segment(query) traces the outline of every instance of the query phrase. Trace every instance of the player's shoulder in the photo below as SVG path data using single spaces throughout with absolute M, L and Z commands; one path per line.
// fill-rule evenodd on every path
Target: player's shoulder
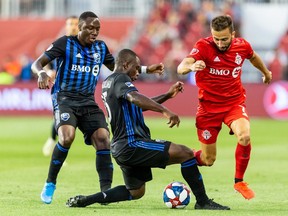
M 233 39 L 233 44 L 236 45 L 241 46 L 249 44 L 249 43 L 246 39 L 239 37 L 237 37 Z
M 63 36 L 62 36 L 58 38 L 54 41 L 54 45 L 56 43 L 60 44 L 58 43 L 65 43 L 66 42 L 68 37 L 65 35 Z
M 208 46 L 212 44 L 213 42 L 213 41 L 212 37 L 205 37 L 207 38 L 202 38 L 197 41 L 196 44 L 204 46 Z
M 195 47 L 200 50 L 204 50 L 208 51 L 207 50 L 212 48 L 214 47 L 214 43 L 212 37 L 205 37 L 207 38 L 202 38 L 200 39 L 196 42 Z
M 122 73 L 115 71 L 117 72 L 114 72 L 107 77 L 104 82 L 108 80 L 110 81 L 114 81 L 114 82 L 119 80 L 126 79 L 127 79 L 128 76 L 126 74 Z
M 105 41 L 97 39 L 94 43 L 95 44 L 102 44 L 106 45 Z

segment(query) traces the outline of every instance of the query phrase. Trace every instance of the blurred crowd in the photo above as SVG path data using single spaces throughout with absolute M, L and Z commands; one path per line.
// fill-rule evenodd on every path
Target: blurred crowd
M 189 79 L 186 77 L 178 77 L 176 73 L 176 68 L 183 58 L 188 55 L 196 41 L 202 37 L 206 37 L 210 35 L 210 29 L 209 25 L 211 20 L 216 16 L 222 14 L 228 14 L 233 17 L 236 32 L 239 33 L 240 21 L 240 7 L 233 1 L 227 1 L 223 4 L 217 5 L 211 1 L 201 1 L 200 5 L 195 5 L 190 2 L 182 1 L 176 2 L 178 1 L 157 0 L 154 7 L 149 16 L 137 43 L 134 48 L 141 58 L 143 63 L 148 65 L 154 62 L 163 62 L 166 69 L 166 76 L 161 79 L 168 81 L 172 81 L 180 79 Z M 151 80 L 155 80 L 154 78 L 150 76 Z
M 170 82 L 177 80 L 193 80 L 193 72 L 186 76 L 180 76 L 176 74 L 176 69 L 181 60 L 189 53 L 198 39 L 202 37 L 206 37 L 210 35 L 210 29 L 209 24 L 212 18 L 220 14 L 229 14 L 233 19 L 237 37 L 241 37 L 241 7 L 234 1 L 226 1 L 222 4 L 216 4 L 212 1 L 202 1 L 198 4 L 194 4 L 186 1 L 164 0 L 157 0 L 149 15 L 141 28 L 136 41 L 132 48 L 140 57 L 143 65 L 147 65 L 159 62 L 163 62 L 165 66 L 165 75 L 160 77 L 152 76 L 141 76 L 144 80 L 151 81 L 160 80 Z M 33 60 L 28 55 L 24 54 L 16 59 L 14 59 L 8 55 L 4 65 L 0 65 L 0 83 L 13 83 L 17 81 L 30 81 L 37 78 L 31 72 L 30 68 Z M 268 67 L 273 73 L 273 81 L 283 79 L 288 80 L 288 28 L 287 32 L 280 38 L 279 43 L 266 59 Z
M 4 61 L 3 60 L 4 64 L 0 66 L 0 84 L 12 84 L 19 81 L 24 82 L 28 82 L 36 78 L 36 76 L 32 73 L 31 69 L 31 65 L 33 61 L 33 59 L 26 54 L 22 54 L 17 58 L 10 56 L 12 55 L 7 55 Z

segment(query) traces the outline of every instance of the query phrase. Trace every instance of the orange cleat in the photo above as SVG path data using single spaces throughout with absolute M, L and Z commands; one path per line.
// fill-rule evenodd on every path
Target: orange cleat
M 255 197 L 255 193 L 249 188 L 247 183 L 242 181 L 242 182 L 235 183 L 234 186 L 235 191 L 240 193 L 244 198 L 249 200 Z

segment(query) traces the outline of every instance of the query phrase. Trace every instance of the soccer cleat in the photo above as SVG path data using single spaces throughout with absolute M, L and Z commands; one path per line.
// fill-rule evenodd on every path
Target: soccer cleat
M 230 210 L 230 207 L 224 206 L 221 205 L 213 201 L 213 199 L 208 199 L 208 201 L 203 205 L 201 205 L 197 203 L 195 204 L 194 209 L 203 210 Z
M 41 199 L 44 203 L 49 204 L 52 202 L 53 195 L 56 188 L 56 185 L 54 183 L 50 182 L 48 183 L 46 182 L 41 193 Z
M 48 138 L 43 147 L 42 150 L 43 155 L 48 157 L 48 156 L 52 155 L 53 150 L 56 144 L 56 141 L 54 139 L 50 138 Z
M 247 183 L 242 181 L 243 182 L 238 182 L 234 184 L 234 187 L 235 191 L 240 193 L 244 198 L 249 200 L 255 197 L 255 193 L 249 188 Z
M 67 200 L 66 205 L 68 207 L 85 207 L 86 205 L 84 204 L 86 200 L 86 197 L 82 195 L 77 195 L 79 196 L 72 197 Z

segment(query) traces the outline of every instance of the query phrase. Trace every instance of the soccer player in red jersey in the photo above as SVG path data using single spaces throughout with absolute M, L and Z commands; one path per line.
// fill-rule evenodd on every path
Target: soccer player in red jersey
M 245 104 L 246 95 L 241 80 L 242 66 L 245 59 L 248 59 L 263 75 L 263 83 L 269 84 L 272 78 L 272 74 L 267 68 L 258 54 L 252 48 L 248 41 L 242 38 L 236 38 L 232 20 L 230 16 L 223 15 L 215 17 L 211 22 L 211 32 L 212 36 L 201 39 L 197 42 L 190 53 L 179 65 L 177 69 L 178 74 L 186 74 L 190 72 L 195 72 L 196 82 L 199 89 L 198 97 L 199 99 L 198 109 L 196 115 L 196 123 L 198 138 L 201 144 L 201 150 L 194 152 L 198 165 L 208 166 L 212 166 L 216 159 L 216 146 L 217 138 L 222 126 L 222 122 L 231 129 L 230 134 L 235 134 L 237 138 L 237 145 L 235 153 L 236 165 L 234 189 L 243 195 L 244 199 L 252 199 L 255 195 L 253 191 L 249 188 L 247 183 L 243 181 L 244 175 L 249 162 L 251 149 L 250 134 L 250 123 Z

